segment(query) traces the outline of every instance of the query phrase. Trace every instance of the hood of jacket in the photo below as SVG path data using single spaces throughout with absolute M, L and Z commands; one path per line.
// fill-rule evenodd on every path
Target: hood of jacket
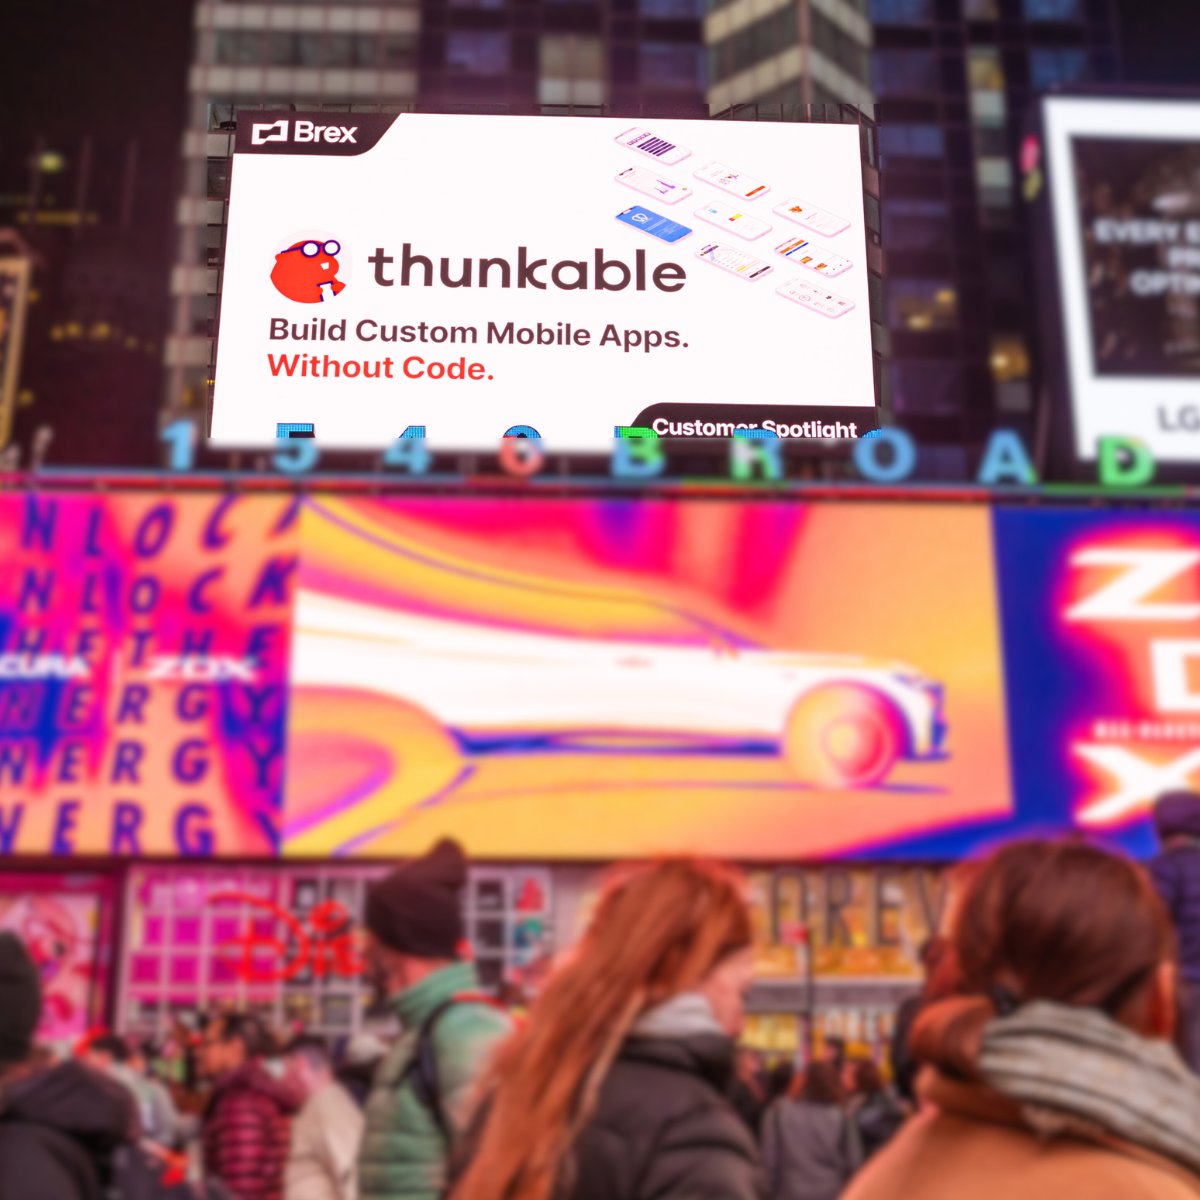
M 40 1071 L 0 1087 L 0 1120 L 45 1126 L 72 1137 L 95 1152 L 103 1154 L 136 1135 L 136 1115 L 132 1097 L 121 1084 L 74 1060 Z
M 253 1091 L 269 1098 L 285 1114 L 293 1114 L 302 1106 L 303 1098 L 294 1088 L 270 1074 L 258 1060 L 251 1060 L 215 1081 L 212 1090 L 207 1107 L 210 1112 L 220 1098 L 235 1091 Z
M 731 1083 L 735 1064 L 735 1043 L 719 1025 L 707 1000 L 696 993 L 684 993 L 642 1013 L 634 1024 L 620 1054 L 620 1059 L 649 1063 L 699 1075 L 724 1094 Z

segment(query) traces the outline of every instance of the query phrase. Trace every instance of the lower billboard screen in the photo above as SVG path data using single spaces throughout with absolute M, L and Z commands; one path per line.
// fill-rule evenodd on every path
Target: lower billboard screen
M 1015 833 L 1072 831 L 1147 852 L 1153 800 L 1167 789 L 1200 787 L 1200 515 L 925 504 L 677 500 L 292 498 L 63 493 L 0 496 L 0 858 L 107 856 L 395 859 L 452 834 L 480 859 L 602 859 L 678 851 L 774 862 L 830 858 L 949 859 Z
M 303 516 L 293 649 L 286 843 L 291 854 L 395 856 L 418 850 L 443 833 L 458 836 L 475 856 L 600 858 L 682 849 L 757 860 L 854 853 L 927 833 L 1012 817 L 990 512 L 975 507 L 701 502 L 379 500 L 327 498 L 308 503 Z

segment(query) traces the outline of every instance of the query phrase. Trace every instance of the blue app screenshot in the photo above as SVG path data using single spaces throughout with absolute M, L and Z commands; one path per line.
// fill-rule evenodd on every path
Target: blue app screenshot
M 690 234 L 692 229 L 669 219 L 639 205 L 635 205 L 617 214 L 617 219 L 668 243 L 677 243 Z

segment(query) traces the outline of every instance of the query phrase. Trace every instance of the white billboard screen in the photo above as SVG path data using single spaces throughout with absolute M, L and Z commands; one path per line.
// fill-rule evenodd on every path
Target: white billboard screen
M 1112 434 L 1140 438 L 1162 462 L 1200 461 L 1200 101 L 1083 97 L 1049 97 L 1045 102 L 1045 132 L 1067 369 L 1077 456 L 1094 460 L 1098 438 Z
M 804 414 L 846 417 L 839 435 L 859 436 L 874 426 L 874 391 L 859 129 L 852 125 L 451 115 L 271 114 L 240 114 L 226 242 L 211 436 L 225 446 L 270 444 L 280 424 L 311 423 L 321 443 L 349 447 L 384 446 L 411 426 L 424 426 L 431 443 L 449 448 L 490 448 L 513 426 L 535 429 L 552 449 L 577 452 L 608 448 L 616 425 L 650 423 L 661 436 L 728 436 L 735 424 L 800 437 Z

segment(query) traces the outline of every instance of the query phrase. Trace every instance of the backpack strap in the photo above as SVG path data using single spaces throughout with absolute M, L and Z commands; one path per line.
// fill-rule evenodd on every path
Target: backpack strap
M 413 1055 L 401 1076 L 397 1087 L 409 1081 L 418 1100 L 431 1116 L 447 1148 L 453 1144 L 453 1133 L 443 1104 L 435 1043 L 435 1030 L 440 1019 L 450 1008 L 465 1004 L 478 1004 L 496 1008 L 500 1007 L 492 997 L 482 993 L 459 993 L 440 1003 L 426 1017 L 419 1030 Z

